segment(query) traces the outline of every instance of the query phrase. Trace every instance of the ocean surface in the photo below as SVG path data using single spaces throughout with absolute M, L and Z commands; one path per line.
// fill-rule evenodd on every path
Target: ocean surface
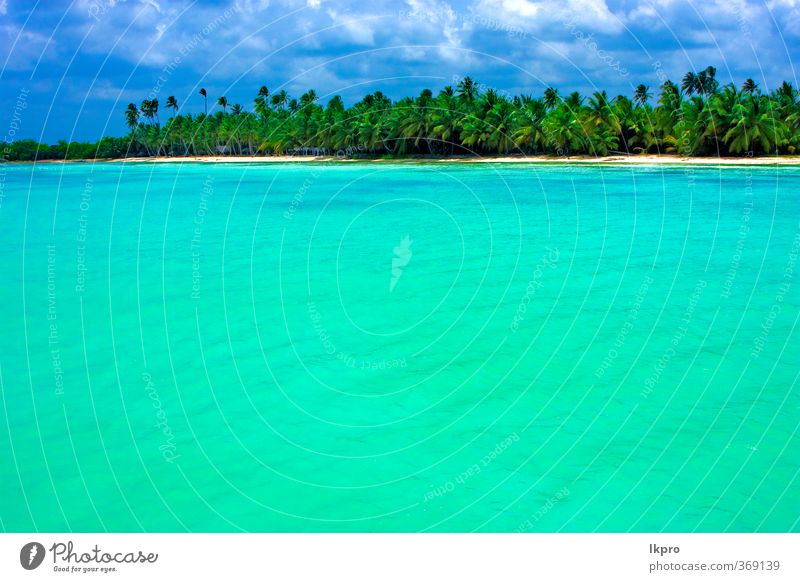
M 0 165 L 0 529 L 7 531 L 292 531 L 703 532 L 800 531 L 800 331 L 800 169 L 759 167 L 602 166 L 455 164 L 86 164 Z

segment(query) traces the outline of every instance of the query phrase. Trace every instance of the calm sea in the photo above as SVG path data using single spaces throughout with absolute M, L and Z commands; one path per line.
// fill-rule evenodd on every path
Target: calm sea
M 0 166 L 0 469 L 0 528 L 10 531 L 700 531 L 798 531 L 800 510 L 800 331 L 800 170 L 792 168 L 634 167 L 323 163 L 319 164 L 52 164 Z

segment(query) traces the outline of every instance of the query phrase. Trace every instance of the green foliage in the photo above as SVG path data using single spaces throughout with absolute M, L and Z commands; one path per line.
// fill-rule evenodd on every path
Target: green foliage
M 220 96 L 214 101 L 219 107 L 209 114 L 179 114 L 176 98 L 168 97 L 165 106 L 174 113 L 162 126 L 157 99 L 128 105 L 123 115 L 130 132 L 125 138 L 104 138 L 96 143 L 61 142 L 48 146 L 27 139 L 5 145 L 5 160 L 114 158 L 134 156 L 255 155 L 276 154 L 401 157 L 411 155 L 492 155 L 497 154 L 606 155 L 610 153 L 670 153 L 682 155 L 760 155 L 793 154 L 800 151 L 800 109 L 797 90 L 786 82 L 770 93 L 763 93 L 751 79 L 745 80 L 740 91 L 733 83 L 720 89 L 713 66 L 699 72 L 687 72 L 679 85 L 668 80 L 661 84 L 657 95 L 644 84 L 638 85 L 631 96 L 611 97 L 601 90 L 586 98 L 575 92 L 563 97 L 555 88 L 547 88 L 539 99 L 527 95 L 509 96 L 482 86 L 468 77 L 434 95 L 430 90 L 393 102 L 378 90 L 348 108 L 338 95 L 322 105 L 313 89 L 294 99 L 284 89 L 272 93 L 263 85 L 254 98 L 252 113 Z M 208 96 L 204 88 L 200 90 L 205 109 Z
M 95 143 L 61 141 L 53 145 L 40 144 L 32 140 L 21 140 L 5 144 L 0 144 L 0 148 L 6 154 L 2 156 L 5 161 L 63 160 L 75 160 L 121 158 L 133 154 L 130 151 L 131 141 L 129 137 L 116 138 L 112 137 L 105 137 Z

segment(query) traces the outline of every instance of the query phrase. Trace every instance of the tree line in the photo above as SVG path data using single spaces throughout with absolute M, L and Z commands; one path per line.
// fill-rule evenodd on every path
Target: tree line
M 60 143 L 50 147 L 30 142 L 8 143 L 6 159 L 64 159 L 160 156 L 309 154 L 338 156 L 485 155 L 539 154 L 549 155 L 672 154 L 686 156 L 723 155 L 791 155 L 800 152 L 800 109 L 797 90 L 787 82 L 766 93 L 750 78 L 739 87 L 732 83 L 720 87 L 713 66 L 702 71 L 686 73 L 679 85 L 666 79 L 656 92 L 644 84 L 637 85 L 632 96 L 609 97 L 606 91 L 598 91 L 587 97 L 575 92 L 563 95 L 555 88 L 546 88 L 540 98 L 529 95 L 507 95 L 483 87 L 469 77 L 441 89 L 437 95 L 427 88 L 417 96 L 393 101 L 380 91 L 368 94 L 349 108 L 338 95 L 322 105 L 313 89 L 294 99 L 284 90 L 272 93 L 263 85 L 253 100 L 252 111 L 219 96 L 209 114 L 207 90 L 200 88 L 205 113 L 183 115 L 174 96 L 167 97 L 164 106 L 170 116 L 162 125 L 158 99 L 128 104 L 124 117 L 130 133 L 122 138 L 104 138 L 95 144 Z

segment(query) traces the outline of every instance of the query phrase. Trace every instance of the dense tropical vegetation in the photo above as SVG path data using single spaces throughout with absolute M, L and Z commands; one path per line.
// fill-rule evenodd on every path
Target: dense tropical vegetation
M 446 86 L 436 95 L 426 88 L 417 96 L 393 101 L 378 90 L 348 108 L 338 95 L 321 105 L 313 89 L 294 99 L 283 90 L 272 94 L 265 85 L 259 89 L 250 112 L 238 104 L 230 104 L 224 95 L 216 98 L 217 111 L 208 112 L 207 90 L 201 89 L 205 114 L 180 114 L 178 101 L 171 95 L 164 105 L 172 114 L 162 125 L 158 99 L 146 99 L 140 105 L 129 104 L 124 115 L 130 134 L 123 138 L 104 138 L 96 144 L 64 143 L 46 147 L 29 141 L 16 142 L 7 146 L 5 159 L 59 159 L 155 156 L 310 154 L 347 156 L 406 155 L 476 155 L 509 154 L 591 155 L 661 153 L 691 156 L 714 155 L 771 155 L 800 153 L 800 108 L 797 89 L 786 82 L 770 92 L 762 92 L 751 78 L 737 88 L 733 83 L 721 87 L 712 66 L 702 71 L 687 73 L 679 85 L 667 80 L 659 87 L 657 98 L 649 86 L 638 85 L 631 98 L 621 95 L 611 98 L 604 90 L 585 97 L 576 92 L 564 95 L 548 87 L 540 98 L 524 95 L 508 97 L 491 89 L 485 90 L 468 76 L 454 87 Z

